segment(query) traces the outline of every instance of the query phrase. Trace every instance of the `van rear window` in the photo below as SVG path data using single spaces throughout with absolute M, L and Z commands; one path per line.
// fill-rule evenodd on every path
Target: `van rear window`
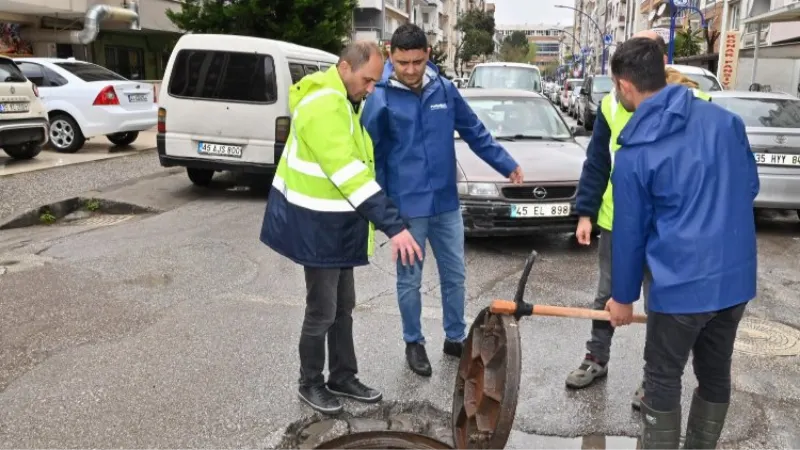
M 176 97 L 211 100 L 253 103 L 274 103 L 277 99 L 277 89 L 274 62 L 271 56 L 261 54 L 187 49 L 179 51 L 174 63 L 168 88 L 169 95 Z

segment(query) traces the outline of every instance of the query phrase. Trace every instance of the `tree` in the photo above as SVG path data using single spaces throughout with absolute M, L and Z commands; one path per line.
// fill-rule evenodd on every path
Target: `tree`
M 460 42 L 458 43 L 456 57 L 454 65 L 462 75 L 464 63 L 480 56 L 486 56 L 491 55 L 494 51 L 494 42 L 493 37 L 495 33 L 495 22 L 493 14 L 479 9 L 471 9 L 460 16 L 456 24 L 455 29 L 463 34 Z
M 430 58 L 431 62 L 436 65 L 439 71 L 440 75 L 446 78 L 451 79 L 446 73 L 446 65 L 447 55 L 444 48 L 440 45 L 437 46 L 431 47 Z
M 674 57 L 685 57 L 697 55 L 701 52 L 701 45 L 702 39 L 699 34 L 700 30 L 694 30 L 690 27 L 685 28 L 677 31 L 675 35 L 674 52 Z
M 510 35 L 506 36 L 501 45 L 500 52 L 500 57 L 502 61 L 513 62 L 525 62 L 528 54 L 530 45 L 524 32 L 520 31 L 513 31 Z
M 344 46 L 344 40 L 351 32 L 353 12 L 357 4 L 357 0 L 184 0 L 179 11 L 166 10 L 167 17 L 181 30 L 196 33 L 230 34 L 259 37 L 286 41 L 338 54 Z

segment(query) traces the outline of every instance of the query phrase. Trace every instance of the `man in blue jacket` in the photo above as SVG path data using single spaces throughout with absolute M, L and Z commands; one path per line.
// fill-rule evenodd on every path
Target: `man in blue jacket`
M 390 61 L 385 65 L 383 77 L 365 103 L 362 121 L 374 143 L 377 181 L 399 208 L 402 215 L 410 221 L 410 233 L 424 250 L 426 241 L 430 242 L 440 274 L 444 330 L 446 335 L 444 354 L 460 357 L 466 335 L 465 310 L 465 291 L 464 232 L 456 179 L 457 167 L 454 136 L 456 130 L 475 153 L 505 177 L 516 183 L 522 182 L 522 170 L 506 151 L 496 142 L 450 81 L 440 76 L 435 65 L 429 62 L 429 47 L 424 31 L 416 25 L 406 23 L 396 30 L 391 38 Z M 421 303 L 422 261 L 412 266 L 397 265 L 397 291 L 408 364 L 415 373 L 430 377 L 432 370 L 424 347 L 425 341 L 421 328 Z
M 696 97 L 689 88 L 674 85 L 666 86 L 661 53 L 655 41 L 636 37 L 619 46 L 613 56 L 611 66 L 618 100 L 627 110 L 635 112 L 617 139 L 622 147 L 616 152 L 612 180 L 615 205 L 612 241 L 612 298 L 607 304 L 613 327 L 631 323 L 633 302 L 639 299 L 645 264 L 651 271 L 645 351 L 645 392 L 641 407 L 643 413 L 642 448 L 678 448 L 680 439 L 682 375 L 691 352 L 699 386 L 694 393 L 687 426 L 685 448 L 715 448 L 726 418 L 731 391 L 731 360 L 737 328 L 748 302 L 756 296 L 757 260 L 753 202 L 759 190 L 758 172 L 742 119 L 718 106 Z

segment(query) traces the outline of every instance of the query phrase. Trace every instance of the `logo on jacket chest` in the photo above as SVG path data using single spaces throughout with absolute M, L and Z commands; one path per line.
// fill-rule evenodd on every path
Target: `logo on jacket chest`
M 436 103 L 438 104 L 433 104 L 430 106 L 430 110 L 432 111 L 439 110 L 443 110 L 447 109 L 447 104 L 445 103 Z

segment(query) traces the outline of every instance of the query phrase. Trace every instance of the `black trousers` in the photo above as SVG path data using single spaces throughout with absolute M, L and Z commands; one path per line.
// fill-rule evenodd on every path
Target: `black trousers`
M 355 306 L 355 293 L 353 268 L 335 269 L 305 267 L 305 278 L 307 294 L 305 314 L 299 346 L 300 362 L 300 384 L 304 386 L 321 385 L 325 383 L 323 372 L 325 362 L 327 337 L 329 375 L 329 383 L 341 384 L 357 375 L 357 361 L 354 348 L 352 312 Z
M 729 403 L 731 388 L 731 366 L 733 347 L 739 323 L 745 311 L 746 303 L 715 312 L 677 315 L 649 312 L 648 316 L 644 356 L 645 360 L 645 392 L 644 401 L 649 407 L 662 412 L 672 411 L 680 408 L 682 377 L 690 352 L 693 352 L 693 360 L 694 372 L 699 384 L 698 395 L 704 400 L 715 403 Z

